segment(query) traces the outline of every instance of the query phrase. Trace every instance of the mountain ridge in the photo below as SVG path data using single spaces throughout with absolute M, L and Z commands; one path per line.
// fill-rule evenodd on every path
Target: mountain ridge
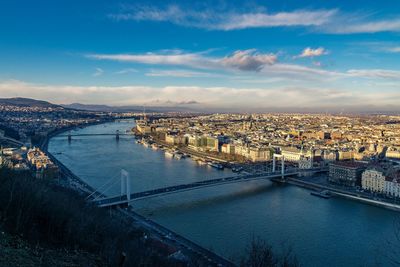
M 30 107 L 53 108 L 58 108 L 78 110 L 84 111 L 101 112 L 143 112 L 143 106 L 112 106 L 101 104 L 84 104 L 80 103 L 62 104 L 54 104 L 50 102 L 42 100 L 33 99 L 33 98 L 14 97 L 12 98 L 0 98 L 0 105 L 9 105 L 23 107 Z M 152 106 L 146 106 L 146 112 L 195 112 L 197 111 L 186 107 Z
M 144 108 L 143 106 L 134 106 L 136 105 L 128 106 L 115 106 L 103 105 L 89 104 L 74 103 L 70 104 L 62 104 L 61 106 L 65 108 L 76 109 L 90 111 L 116 112 L 143 112 Z M 156 106 L 146 106 L 146 112 L 195 112 L 195 110 L 185 107 L 176 107 Z
M 0 98 L 0 105 L 11 105 L 25 107 L 62 107 L 62 106 L 48 102 L 48 101 L 34 99 L 30 98 L 15 97 L 13 98 Z

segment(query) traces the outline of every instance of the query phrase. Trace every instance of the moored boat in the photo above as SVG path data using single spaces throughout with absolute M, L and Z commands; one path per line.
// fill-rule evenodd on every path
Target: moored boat
M 142 142 L 145 147 L 149 147 L 150 145 L 148 142 L 144 141 Z
M 237 167 L 233 167 L 232 169 L 232 172 L 241 172 L 243 169 L 243 167 L 239 167 L 241 166 Z
M 311 195 L 323 198 L 328 199 L 331 197 L 330 192 L 327 190 L 323 190 L 325 191 L 318 192 L 314 192 L 314 191 L 310 193 Z
M 202 165 L 206 165 L 207 163 L 200 159 L 198 159 L 196 160 L 197 164 Z
M 215 168 L 220 170 L 224 169 L 223 165 L 220 164 L 215 162 L 209 162 L 208 165 Z
M 165 156 L 170 157 L 172 158 L 174 155 L 170 150 L 166 150 L 165 152 Z

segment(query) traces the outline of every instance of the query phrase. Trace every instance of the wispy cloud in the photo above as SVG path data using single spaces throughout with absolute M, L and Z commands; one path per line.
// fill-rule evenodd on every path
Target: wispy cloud
M 106 60 L 126 62 L 130 62 L 146 64 L 155 65 L 176 65 L 203 68 L 216 67 L 216 60 L 211 58 L 204 58 L 201 53 L 184 53 L 181 52 L 177 53 L 157 53 L 135 54 L 90 54 L 85 56 L 88 58 L 100 60 Z
M 96 77 L 100 76 L 104 74 L 104 70 L 100 68 L 95 68 L 95 72 L 91 75 L 95 77 Z
M 208 77 L 206 78 L 213 77 L 222 77 L 222 75 L 218 74 L 211 73 L 205 72 L 192 71 L 184 70 L 178 70 L 172 69 L 174 70 L 151 70 L 145 74 L 146 76 L 157 77 L 178 77 L 185 78 L 204 77 Z
M 313 61 L 312 64 L 317 67 L 321 67 L 322 65 L 323 64 L 319 61 Z
M 363 20 L 355 20 L 348 18 L 337 21 L 337 23 L 333 23 L 321 28 L 321 30 L 328 33 L 337 34 L 346 34 L 367 33 L 390 32 L 400 32 L 400 18 L 397 18 L 385 20 L 375 20 L 371 21 Z
M 396 46 L 398 47 L 388 47 L 386 50 L 389 52 L 396 53 L 400 53 L 400 46 Z
M 328 80 L 333 80 L 346 77 L 346 73 L 318 68 L 314 68 L 300 65 L 296 64 L 278 63 L 271 66 L 267 66 L 259 73 L 261 74 L 271 76 L 285 77 L 289 82 L 293 78 L 300 80 L 320 80 L 325 82 Z
M 157 53 L 135 54 L 91 54 L 85 56 L 88 58 L 102 60 L 108 60 L 156 65 L 164 65 L 183 66 L 202 69 L 235 69 L 245 71 L 259 71 L 264 66 L 274 64 L 277 60 L 277 55 L 270 53 L 266 54 L 258 52 L 254 49 L 248 50 L 240 50 L 236 51 L 232 54 L 225 57 L 212 57 L 204 55 L 204 52 L 198 53 L 184 53 L 181 51 L 175 51 L 172 53 Z
M 328 52 L 325 48 L 321 47 L 314 49 L 308 47 L 304 49 L 300 55 L 293 57 L 296 58 L 312 57 L 316 57 L 328 54 Z
M 116 71 L 115 74 L 124 74 L 133 73 L 137 73 L 138 71 L 136 69 L 132 68 L 126 68 L 128 69 L 123 69 L 119 71 Z
M 146 76 L 161 77 L 179 77 L 183 78 L 200 77 L 220 77 L 227 75 L 226 72 L 233 72 L 240 71 L 243 73 L 251 73 L 256 74 L 260 77 L 267 77 L 271 78 L 276 77 L 286 78 L 288 82 L 292 78 L 299 80 L 318 80 L 322 81 L 353 78 L 380 79 L 400 79 L 400 71 L 387 69 L 353 69 L 341 71 L 329 70 L 321 68 L 321 64 L 317 61 L 312 64 L 317 67 L 310 67 L 297 64 L 282 63 L 278 62 L 276 54 L 270 53 L 261 53 L 254 49 L 247 50 L 238 50 L 224 57 L 212 57 L 202 52 L 198 53 L 185 53 L 181 51 L 163 51 L 163 53 L 129 54 L 91 54 L 85 56 L 92 59 L 129 62 L 160 66 L 178 66 L 203 70 L 200 71 L 172 69 L 160 70 L 151 70 L 145 74 Z M 315 49 L 307 48 L 301 54 L 302 57 L 314 57 L 326 54 L 327 52 L 323 47 Z M 216 70 L 224 73 L 210 73 Z M 96 73 L 102 74 L 101 68 Z
M 139 22 L 142 21 L 166 22 L 185 27 L 190 27 L 211 30 L 221 30 L 226 31 L 253 28 L 294 27 L 304 27 L 316 31 L 331 34 L 347 34 L 366 33 L 389 32 L 400 32 L 400 16 L 389 19 L 379 19 L 370 14 L 364 12 L 356 11 L 352 13 L 348 12 L 342 12 L 338 9 L 302 9 L 279 12 L 269 12 L 263 7 L 257 7 L 251 10 L 224 9 L 220 10 L 216 9 L 206 8 L 195 10 L 188 8 L 184 8 L 178 5 L 168 5 L 163 7 L 148 5 L 134 5 L 136 6 L 126 7 L 119 12 L 109 15 L 110 18 L 119 21 L 125 21 L 130 20 Z
M 396 70 L 375 69 L 361 69 L 355 70 L 357 69 L 351 69 L 353 70 L 348 70 L 347 73 L 349 76 L 356 77 L 372 78 L 389 79 L 393 79 L 400 80 L 400 71 Z
M 178 25 L 188 27 L 202 28 L 212 30 L 234 30 L 250 28 L 262 28 L 284 26 L 317 26 L 322 25 L 330 21 L 333 16 L 337 13 L 337 9 L 331 10 L 296 10 L 288 12 L 283 12 L 269 13 L 260 8 L 256 10 L 248 12 L 226 11 L 220 11 L 208 9 L 197 11 L 188 9 L 184 9 L 177 5 L 170 5 L 163 8 L 152 6 L 136 6 L 117 14 L 111 14 L 110 17 L 117 20 L 151 21 L 162 22 L 169 22 Z

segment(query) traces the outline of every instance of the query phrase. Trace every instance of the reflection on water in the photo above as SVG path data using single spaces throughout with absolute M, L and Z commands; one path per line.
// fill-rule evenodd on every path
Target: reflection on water
M 275 247 L 280 248 L 283 244 L 290 245 L 304 266 L 347 266 L 374 265 L 377 257 L 383 264 L 389 249 L 386 241 L 393 241 L 393 226 L 398 214 L 390 211 L 342 199 L 321 199 L 310 195 L 308 191 L 299 187 L 277 185 L 267 181 L 253 181 L 246 183 L 231 184 L 206 188 L 137 201 L 133 203 L 134 209 L 182 235 L 227 257 L 237 260 L 253 236 L 259 236 L 265 239 Z M 166 157 L 162 151 L 144 147 L 135 143 L 133 137 L 122 135 L 118 143 L 113 136 L 93 136 L 89 137 L 75 137 L 69 144 L 66 137 L 56 137 L 51 140 L 49 148 L 59 159 L 75 173 L 94 187 L 100 187 L 112 177 L 118 177 L 119 169 L 125 169 L 130 173 L 132 180 L 132 193 L 167 186 L 232 175 L 230 170 L 219 171 L 207 166 L 200 166 L 190 159 L 178 160 Z M 134 126 L 131 120 L 79 129 L 74 133 L 114 133 L 118 129 L 122 132 Z M 117 182 L 107 193 L 111 195 L 117 195 L 121 185 Z

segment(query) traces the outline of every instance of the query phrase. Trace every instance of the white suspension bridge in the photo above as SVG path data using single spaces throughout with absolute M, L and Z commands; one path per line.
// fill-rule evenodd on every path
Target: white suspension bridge
M 272 171 L 259 173 L 255 174 L 237 175 L 226 177 L 212 179 L 196 182 L 170 186 L 153 189 L 145 191 L 132 193 L 131 190 L 131 179 L 129 174 L 126 170 L 121 170 L 119 177 L 115 176 L 110 179 L 103 185 L 97 189 L 86 198 L 89 199 L 99 207 L 109 207 L 125 205 L 130 205 L 132 201 L 147 198 L 170 194 L 202 188 L 249 181 L 265 179 L 279 179 L 283 182 L 286 177 L 300 175 L 305 173 L 309 174 L 313 174 L 321 172 L 326 172 L 327 168 L 321 168 L 301 169 L 297 167 L 286 168 L 284 158 L 280 155 L 274 155 L 273 162 Z M 119 182 L 120 184 L 120 195 L 110 197 L 106 197 L 106 193 Z M 280 168 L 277 168 L 277 159 L 281 160 Z

